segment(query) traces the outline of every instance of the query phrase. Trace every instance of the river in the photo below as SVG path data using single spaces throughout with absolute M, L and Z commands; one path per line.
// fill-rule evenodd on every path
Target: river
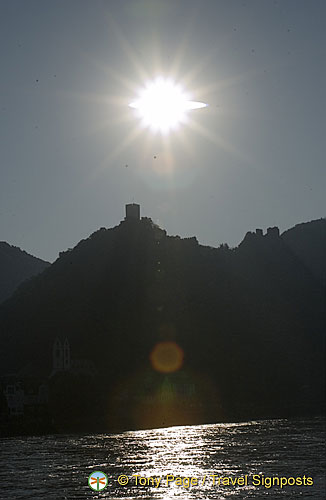
M 123 499 L 163 500 L 220 499 L 257 499 L 272 498 L 315 499 L 324 500 L 326 496 L 325 473 L 325 421 L 320 418 L 311 419 L 250 421 L 244 423 L 216 424 L 175 427 L 151 430 L 125 432 L 120 434 L 54 435 L 39 437 L 20 437 L 1 439 L 0 463 L 1 499 L 31 499 L 44 500 L 109 498 L 114 500 Z M 103 471 L 108 477 L 107 487 L 101 491 L 92 491 L 88 485 L 88 478 L 94 471 Z M 118 478 L 122 476 L 127 485 L 119 485 Z

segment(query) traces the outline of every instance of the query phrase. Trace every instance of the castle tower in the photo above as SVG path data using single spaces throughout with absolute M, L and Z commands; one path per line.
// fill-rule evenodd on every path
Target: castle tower
M 278 227 L 276 225 L 275 227 L 271 227 L 267 228 L 267 232 L 266 236 L 271 237 L 278 238 L 280 236 L 280 232 Z
M 63 348 L 62 343 L 58 337 L 57 337 L 54 342 L 53 347 L 53 367 L 52 374 L 54 374 L 63 370 L 63 362 L 64 364 L 63 357 Z
M 63 348 L 63 368 L 65 371 L 70 370 L 71 366 L 70 351 L 70 347 L 69 342 L 67 338 L 65 338 Z
M 126 213 L 125 220 L 140 220 L 140 205 L 138 204 L 133 203 L 131 204 L 126 204 Z

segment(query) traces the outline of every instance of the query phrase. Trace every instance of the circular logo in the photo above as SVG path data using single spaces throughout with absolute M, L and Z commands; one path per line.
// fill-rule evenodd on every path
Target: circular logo
M 100 471 L 96 471 L 92 473 L 91 473 L 88 479 L 88 484 L 91 489 L 95 491 L 99 491 L 104 489 L 107 485 L 108 483 L 108 479 L 105 473 L 104 473 Z

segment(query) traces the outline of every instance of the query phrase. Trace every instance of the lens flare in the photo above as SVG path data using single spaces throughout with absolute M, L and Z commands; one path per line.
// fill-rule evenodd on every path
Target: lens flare
M 164 373 L 171 373 L 176 371 L 180 369 L 183 363 L 184 354 L 182 349 L 174 342 L 170 341 L 157 343 L 150 355 L 150 360 L 153 368 L 157 371 Z

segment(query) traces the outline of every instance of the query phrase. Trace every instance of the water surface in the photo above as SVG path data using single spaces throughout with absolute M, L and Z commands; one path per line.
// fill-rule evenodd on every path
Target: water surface
M 282 498 L 326 499 L 325 472 L 325 421 L 318 418 L 299 420 L 269 420 L 241 423 L 175 427 L 142 431 L 131 431 L 120 434 L 68 435 L 37 437 L 5 438 L 1 440 L 0 463 L 1 499 L 29 499 L 48 500 L 97 498 L 124 499 L 163 499 L 167 500 L 216 499 L 245 499 Z M 312 477 L 313 486 L 274 486 L 267 488 L 261 484 L 254 486 L 253 475 L 260 477 Z M 88 476 L 97 469 L 107 474 L 109 481 L 107 488 L 99 492 L 92 491 L 88 486 Z M 189 487 L 179 486 L 173 482 L 166 484 L 167 474 L 183 478 L 196 478 L 199 484 Z M 248 485 L 217 485 L 218 477 L 239 478 L 248 475 Z M 162 478 L 159 487 L 136 485 L 136 476 Z M 127 474 L 129 482 L 125 487 L 118 484 L 118 476 Z M 212 475 L 216 476 L 214 486 Z

